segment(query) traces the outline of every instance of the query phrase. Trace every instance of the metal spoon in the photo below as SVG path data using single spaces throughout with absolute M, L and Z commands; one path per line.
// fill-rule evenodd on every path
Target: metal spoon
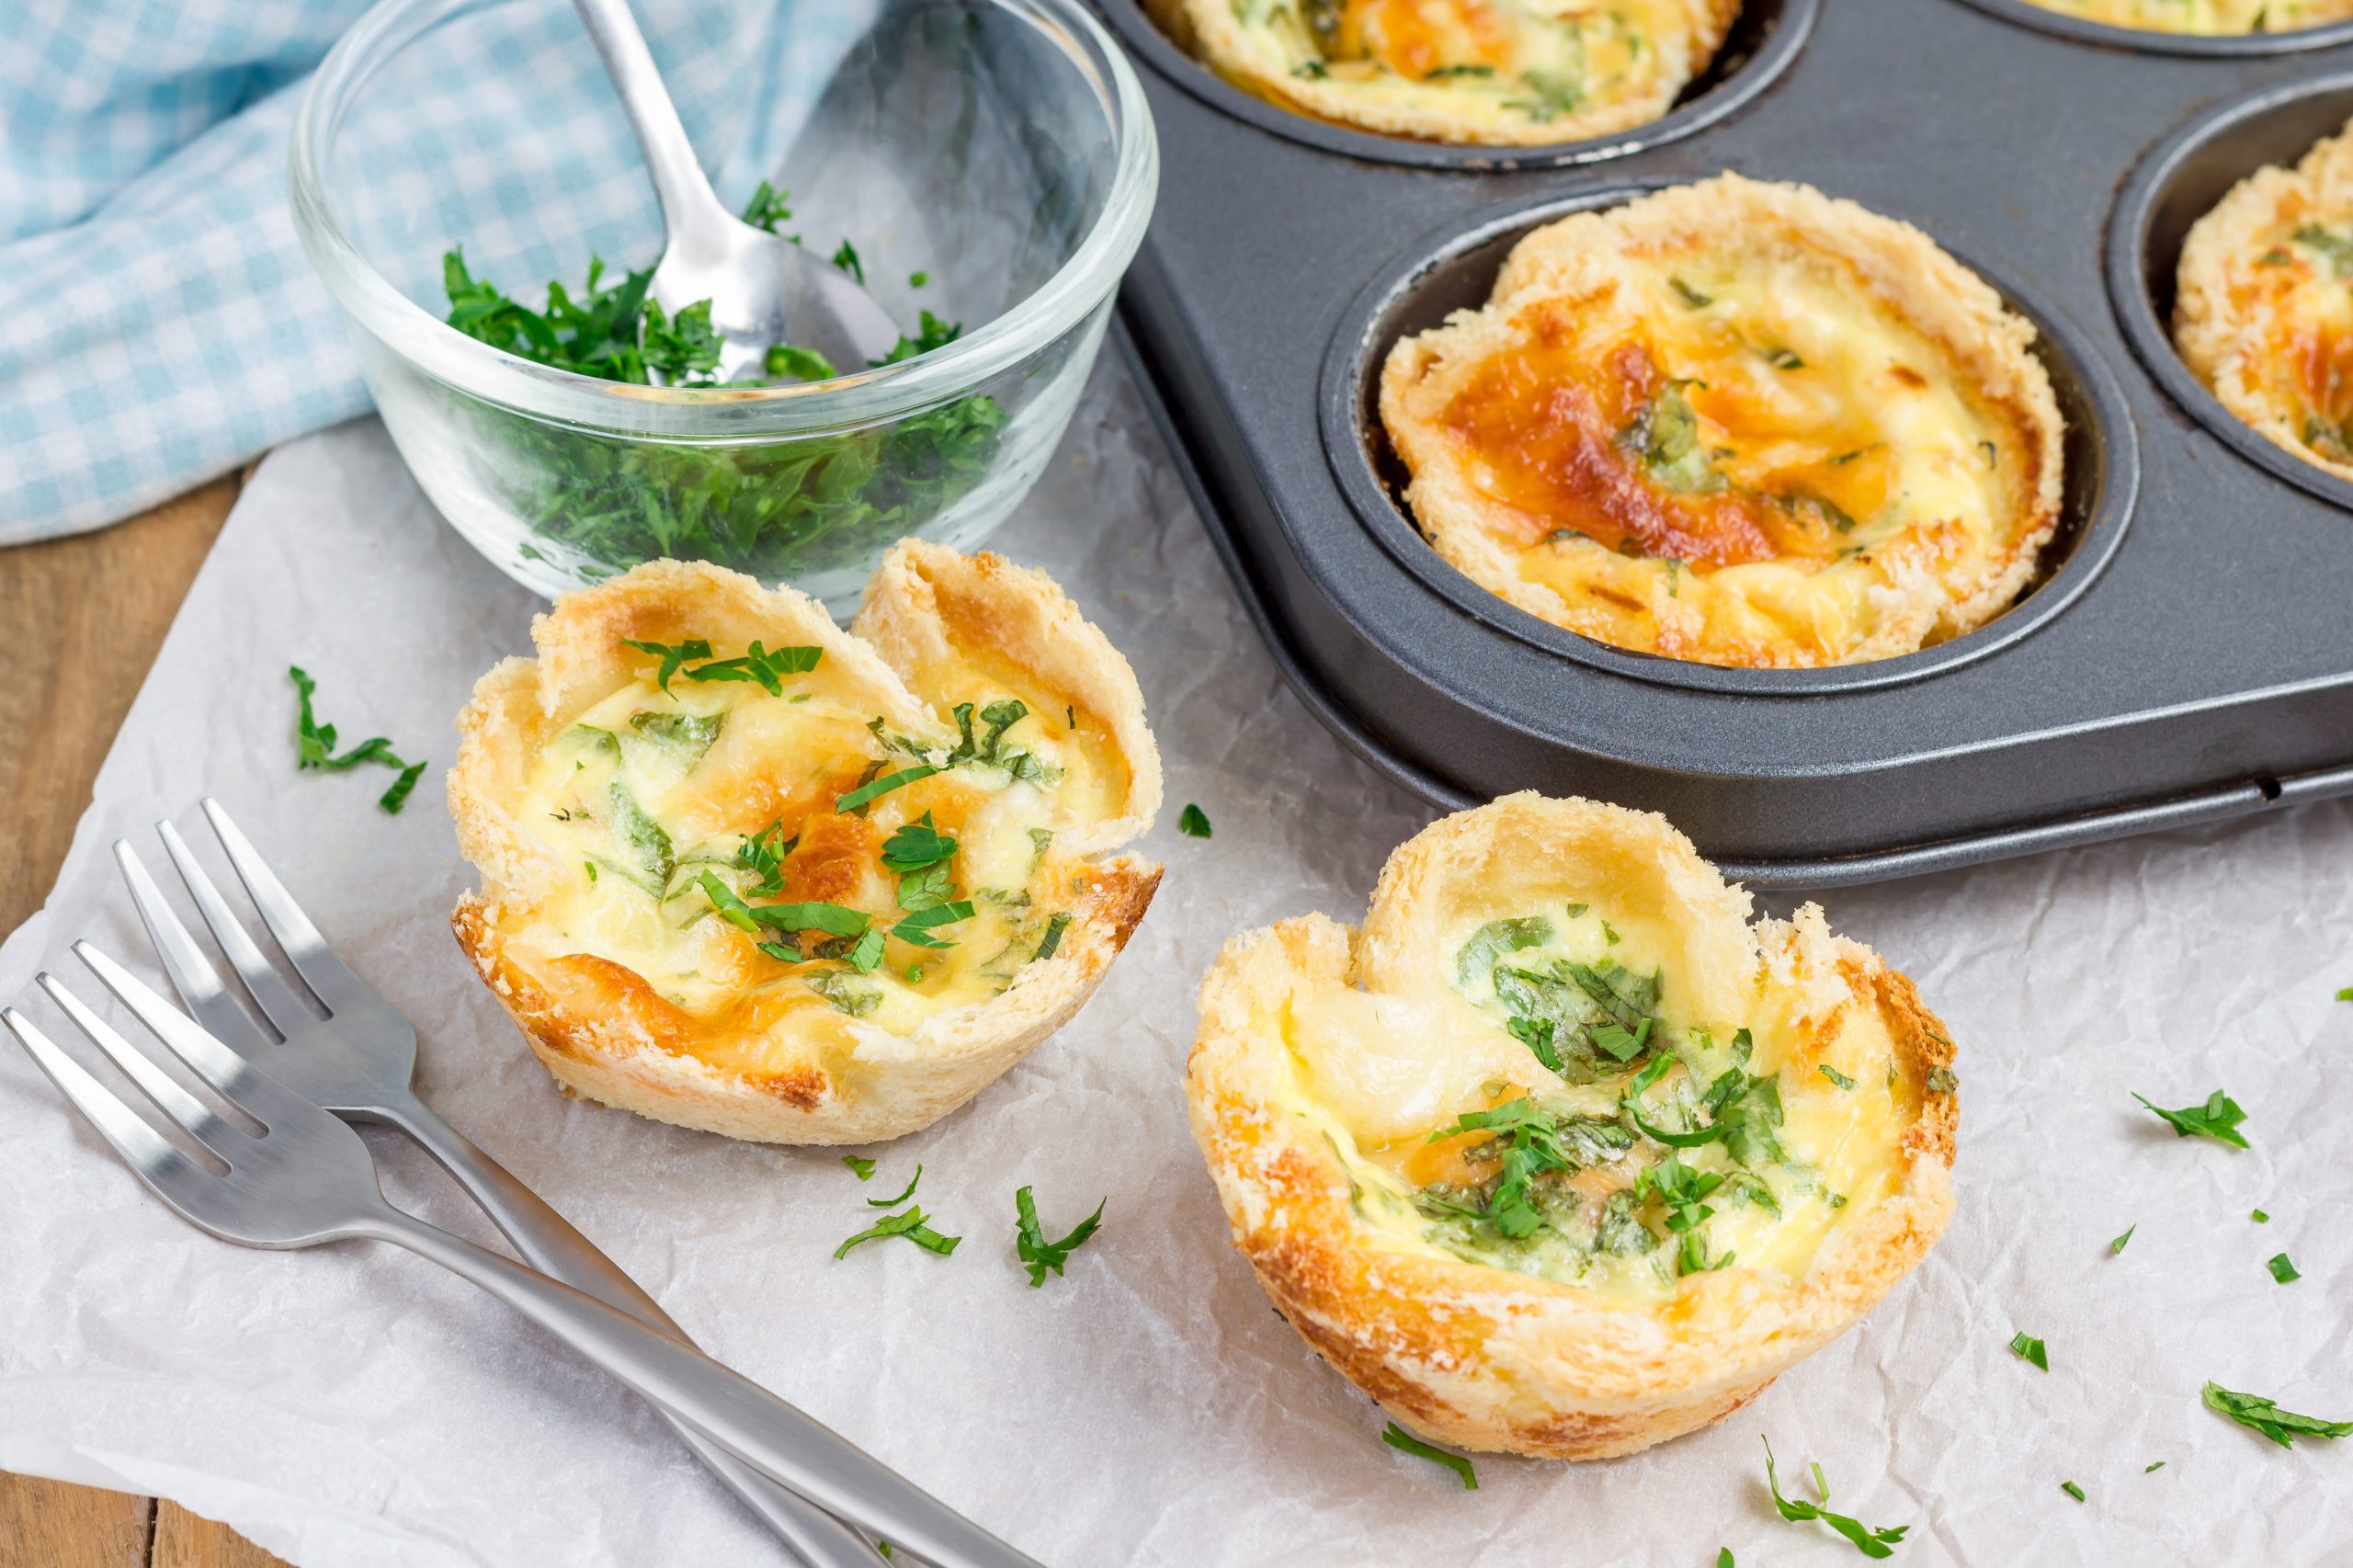
M 701 167 L 627 0 L 574 0 L 574 4 L 617 88 L 647 162 L 666 227 L 665 249 L 650 287 L 653 298 L 669 313 L 709 299 L 713 327 L 724 336 L 719 374 L 725 380 L 764 374 L 767 348 L 784 343 L 815 350 L 846 374 L 886 355 L 899 339 L 898 327 L 887 312 L 849 276 L 793 243 L 739 220 L 720 202 Z

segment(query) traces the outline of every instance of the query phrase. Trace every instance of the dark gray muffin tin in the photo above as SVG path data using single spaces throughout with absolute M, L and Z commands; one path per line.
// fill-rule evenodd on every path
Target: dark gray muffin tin
M 2290 162 L 2353 113 L 2353 24 L 2241 40 L 2183 40 L 2077 24 L 2010 0 L 1751 0 L 1722 59 L 1664 120 L 1619 138 L 1526 151 L 1404 142 L 1302 119 L 1243 93 L 1184 55 L 1131 0 L 1097 1 L 1138 61 L 1159 127 L 1165 170 L 1154 222 L 1120 297 L 1118 329 L 1227 565 L 1282 669 L 1313 711 L 1377 767 L 1433 803 L 1455 808 L 1527 787 L 1663 811 L 1733 875 L 1763 886 L 1815 886 L 1878 880 L 2353 792 L 2353 488 L 2276 449 L 2234 420 L 2179 366 L 2165 329 L 2181 237 L 2232 184 L 2265 163 Z M 1723 170 L 1806 183 L 1921 226 L 2033 320 L 2069 427 L 2065 517 L 2039 579 L 2009 611 L 1973 633 L 1914 655 L 1823 671 L 1736 671 L 1625 653 L 1563 631 L 1491 596 L 1439 561 L 1413 525 L 1372 401 L 1388 347 L 1484 298 L 1510 244 L 1542 222 Z

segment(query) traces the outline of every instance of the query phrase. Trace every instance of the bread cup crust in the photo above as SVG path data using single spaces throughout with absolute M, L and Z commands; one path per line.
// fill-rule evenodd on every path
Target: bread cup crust
M 1467 108 L 1482 100 L 1426 84 L 1410 84 L 1415 90 L 1408 101 L 1371 99 L 1343 82 L 1293 76 L 1290 63 L 1256 40 L 1234 15 L 1233 0 L 1147 0 L 1147 6 L 1185 48 L 1214 71 L 1253 94 L 1305 117 L 1388 135 L 1456 144 L 1506 146 L 1555 145 L 1624 131 L 1656 120 L 1667 113 L 1685 86 L 1709 67 L 1740 12 L 1742 0 L 1683 0 L 1685 56 L 1679 70 L 1660 72 L 1641 93 L 1588 106 L 1541 122 L 1499 113 L 1493 118 L 1469 116 Z
M 1909 982 L 1860 945 L 1831 934 L 1817 905 L 1806 904 L 1792 920 L 1748 923 L 1749 897 L 1721 878 L 1661 816 L 1523 792 L 1442 820 L 1399 848 L 1384 869 L 1361 930 L 1311 914 L 1232 938 L 1205 979 L 1186 1084 L 1193 1125 L 1240 1249 L 1278 1310 L 1316 1350 L 1392 1415 L 1425 1437 L 1467 1449 L 1580 1460 L 1631 1453 L 1721 1418 L 1858 1320 L 1925 1256 L 1949 1219 L 1956 1096 L 1926 1089 L 1928 1074 L 1950 1066 L 1954 1048 Z M 1399 964 L 1427 964 L 1412 947 L 1433 890 L 1480 865 L 1540 846 L 1622 867 L 1629 884 L 1682 900 L 1702 942 L 1744 961 L 1828 1029 L 1843 1009 L 1872 1009 L 1893 1042 L 1896 1069 L 1921 1087 L 1919 1113 L 1900 1140 L 1901 1179 L 1891 1195 L 1831 1232 L 1802 1278 L 1736 1268 L 1684 1278 L 1677 1300 L 1699 1299 L 1672 1331 L 1651 1312 L 1574 1286 L 1436 1254 L 1363 1245 L 1344 1164 L 1321 1132 L 1277 1108 L 1285 1049 L 1260 1023 L 1302 989 L 1359 986 L 1378 992 Z
M 2274 362 L 2266 312 L 2251 314 L 2244 306 L 2233 276 L 2271 243 L 2267 237 L 2331 214 L 2353 212 L 2353 122 L 2313 145 L 2292 169 L 2267 165 L 2241 181 L 2191 227 L 2184 241 L 2177 270 L 2173 336 L 2183 361 L 2230 413 L 2267 439 L 2304 462 L 2340 478 L 2353 481 L 2353 465 L 2331 459 L 2304 443 L 2295 407 L 2281 408 L 2268 394 L 2267 371 Z
M 1439 327 L 1398 341 L 1382 365 L 1379 400 L 1381 423 L 1413 477 L 1404 493 L 1413 518 L 1443 559 L 1495 596 L 1551 623 L 1611 643 L 1613 621 L 1520 574 L 1504 520 L 1517 512 L 1472 485 L 1441 422 L 1448 404 L 1488 357 L 1518 346 L 1519 312 L 1536 301 L 1613 292 L 1626 267 L 1643 255 L 1720 242 L 1732 233 L 1749 250 L 1812 252 L 1847 263 L 1869 290 L 1948 355 L 1984 402 L 2013 415 L 2034 468 L 2017 535 L 2005 556 L 1976 580 L 1944 581 L 1931 542 L 1898 537 L 1871 553 L 1880 579 L 1869 591 L 1878 624 L 1834 657 L 1773 641 L 1713 646 L 1702 639 L 1700 613 L 1661 562 L 1597 551 L 1579 567 L 1598 596 L 1643 605 L 1654 646 L 1640 650 L 1727 665 L 1760 667 L 1858 663 L 1910 653 L 1975 629 L 2006 608 L 2031 578 L 2062 512 L 2064 425 L 2045 368 L 2030 350 L 2037 333 L 1994 289 L 1915 227 L 1801 184 L 1759 182 L 1729 173 L 1695 184 L 1668 187 L 1612 209 L 1574 214 L 1530 233 L 1510 252 L 1485 308 L 1457 312 Z
M 482 873 L 482 891 L 462 896 L 451 920 L 460 945 L 564 1091 L 683 1126 L 762 1142 L 839 1144 L 882 1141 L 924 1128 L 972 1096 L 1070 1019 L 1092 993 L 1149 907 L 1162 868 L 1115 850 L 1150 827 L 1161 797 L 1161 767 L 1131 667 L 1047 576 L 986 553 L 969 556 L 911 538 L 894 546 L 879 566 L 851 631 L 843 632 L 812 598 L 706 563 L 658 560 L 562 599 L 532 623 L 538 658 L 508 658 L 483 676 L 459 722 L 460 749 L 448 783 L 461 852 Z M 1129 769 L 1129 788 L 1118 814 L 1062 836 L 1060 849 L 1091 858 L 1066 932 L 1051 957 L 1024 964 L 1006 991 L 984 1003 L 937 1012 L 904 1037 L 850 1018 L 847 1054 L 770 1032 L 782 1063 L 756 1072 L 720 1067 L 622 1010 L 587 1015 L 557 997 L 512 951 L 511 936 L 573 872 L 571 863 L 527 834 L 508 809 L 540 747 L 592 702 L 633 679 L 640 659 L 620 640 L 661 641 L 693 634 L 724 646 L 816 644 L 835 671 L 849 671 L 886 720 L 912 727 L 938 723 L 908 682 L 929 656 L 973 640 L 1086 710 L 1108 730 Z

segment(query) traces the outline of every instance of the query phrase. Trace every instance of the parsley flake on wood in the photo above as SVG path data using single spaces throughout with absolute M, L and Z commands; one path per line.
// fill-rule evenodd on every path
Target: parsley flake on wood
M 1465 1490 L 1477 1490 L 1479 1485 L 1472 1463 L 1468 1458 L 1442 1449 L 1415 1437 L 1393 1420 L 1387 1424 L 1381 1439 L 1389 1447 L 1447 1468 L 1459 1477 Z
M 2249 1147 L 2246 1138 L 2236 1130 L 2247 1118 L 2244 1110 L 2220 1089 L 2213 1091 L 2203 1104 L 2172 1110 L 2160 1108 L 2135 1092 L 2133 1098 L 2174 1128 L 2178 1137 L 2203 1136 L 2244 1150 Z
M 2300 1272 L 2296 1269 L 2287 1254 L 2283 1252 L 2268 1259 L 2266 1266 L 2275 1281 L 2284 1285 L 2301 1278 Z
M 841 1160 L 857 1176 L 861 1182 L 871 1179 L 876 1163 L 873 1159 L 846 1154 Z
M 1831 1512 L 1826 1506 L 1830 1497 L 1818 1465 L 1813 1466 L 1814 1481 L 1821 1497 L 1820 1504 L 1785 1498 L 1779 1492 L 1769 1441 L 1766 1441 L 1768 1487 L 1778 1512 L 1786 1522 L 1798 1523 L 1820 1520 L 1853 1544 L 1866 1557 L 1881 1560 L 1893 1555 L 1893 1546 L 1901 1541 L 1910 1526 L 1869 1528 L 1853 1517 Z
M 2202 1392 L 2203 1403 L 2212 1409 L 2257 1432 L 2284 1448 L 2292 1448 L 2296 1436 L 2335 1439 L 2353 1436 L 2353 1421 L 2328 1421 L 2280 1410 L 2271 1399 L 2227 1390 L 2209 1380 Z
M 334 751 L 338 740 L 335 725 L 316 723 L 313 705 L 315 683 L 301 667 L 289 665 L 289 675 L 298 688 L 298 770 L 344 771 L 370 761 L 395 769 L 398 777 L 379 797 L 378 805 L 389 814 L 398 814 L 427 765 L 424 760 L 409 764 L 393 752 L 388 737 L 373 736 L 338 756 Z
M 1108 1198 L 1102 1200 L 1095 1211 L 1057 1242 L 1045 1239 L 1035 1207 L 1032 1188 L 1026 1185 L 1017 1190 L 1017 1257 L 1029 1272 L 1031 1288 L 1040 1287 L 1048 1272 L 1062 1276 L 1070 1255 L 1086 1243 L 1097 1231 Z
M 1188 803 L 1179 814 L 1178 831 L 1186 835 L 1206 840 L 1212 838 L 1212 827 L 1208 816 L 1198 804 Z
M 2045 1341 L 2032 1337 L 2021 1331 L 2015 1334 L 2008 1347 L 2016 1354 L 2046 1372 L 2049 1369 Z
M 918 1205 L 900 1213 L 884 1217 L 868 1229 L 847 1239 L 832 1255 L 835 1260 L 842 1259 L 851 1248 L 870 1240 L 902 1237 L 941 1256 L 951 1255 L 962 1238 L 945 1235 L 931 1228 L 927 1222 L 929 1218 Z

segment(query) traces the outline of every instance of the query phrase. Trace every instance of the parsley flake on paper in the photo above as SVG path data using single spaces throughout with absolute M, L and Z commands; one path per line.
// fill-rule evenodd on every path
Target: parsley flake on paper
M 1209 817 L 1198 804 L 1188 803 L 1179 814 L 1178 830 L 1186 835 L 1206 840 L 1212 837 L 1212 829 Z
M 844 1154 L 842 1161 L 862 1182 L 871 1179 L 876 1163 L 873 1159 Z
M 953 1253 L 962 1238 L 945 1235 L 931 1228 L 927 1222 L 930 1217 L 917 1205 L 899 1213 L 885 1217 L 868 1229 L 847 1239 L 832 1256 L 838 1261 L 852 1248 L 870 1240 L 903 1237 L 937 1255 L 945 1256 Z
M 1459 1477 L 1465 1490 L 1477 1490 L 1479 1485 L 1472 1463 L 1468 1458 L 1442 1449 L 1415 1437 L 1392 1420 L 1387 1426 L 1381 1435 L 1381 1441 L 1390 1447 L 1447 1468 Z
M 2203 1104 L 2177 1109 L 2162 1108 L 2137 1093 L 2132 1096 L 2150 1111 L 2170 1124 L 2179 1137 L 2202 1136 L 2245 1150 L 2250 1146 L 2237 1128 L 2247 1119 L 2244 1110 L 2220 1089 L 2213 1091 Z
M 2085 1491 L 2073 1479 L 2061 1483 L 2061 1490 L 2080 1504 L 2086 1500 Z
M 923 1165 L 919 1162 L 914 1176 L 904 1190 L 893 1198 L 865 1200 L 871 1207 L 892 1209 L 912 1198 L 919 1183 L 924 1168 Z
M 1040 1287 L 1049 1271 L 1060 1277 L 1070 1256 L 1097 1233 L 1108 1198 L 1101 1201 L 1095 1211 L 1057 1242 L 1045 1239 L 1035 1207 L 1032 1187 L 1025 1186 L 1017 1190 L 1017 1256 L 1029 1272 L 1031 1288 Z
M 2049 1369 L 2045 1342 L 2041 1339 L 2029 1336 L 2021 1331 L 2015 1335 L 2008 1346 L 2014 1353 L 2047 1372 Z
M 1811 1467 L 1821 1504 L 1785 1498 L 1779 1492 L 1769 1441 L 1766 1441 L 1768 1485 L 1777 1510 L 1785 1521 L 1798 1523 L 1820 1520 L 1853 1544 L 1866 1557 L 1881 1560 L 1893 1555 L 1893 1546 L 1901 1541 L 1910 1526 L 1869 1528 L 1854 1517 L 1828 1511 L 1829 1494 L 1818 1463 Z
M 2124 1233 L 2118 1236 L 2109 1244 L 2111 1255 L 2121 1254 L 2137 1228 L 2137 1221 Z
M 2275 1256 L 2268 1261 L 2266 1266 L 2275 1281 L 2284 1285 L 2301 1278 L 2300 1272 L 2295 1267 L 2287 1253 L 2283 1252 Z
M 316 684 L 301 666 L 289 665 L 289 673 L 298 690 L 298 770 L 345 771 L 365 763 L 375 763 L 396 769 L 397 778 L 379 796 L 378 805 L 389 814 L 399 814 L 426 766 L 426 761 L 406 762 L 393 752 L 388 737 L 370 737 L 338 756 L 335 751 L 338 737 L 335 725 L 317 723 L 312 705 Z
M 2292 1448 L 2296 1436 L 2335 1439 L 2353 1436 L 2353 1421 L 2329 1421 L 2280 1410 L 2271 1399 L 2227 1390 L 2210 1381 L 2203 1386 L 2202 1402 L 2209 1407 L 2257 1432 L 2284 1448 Z

